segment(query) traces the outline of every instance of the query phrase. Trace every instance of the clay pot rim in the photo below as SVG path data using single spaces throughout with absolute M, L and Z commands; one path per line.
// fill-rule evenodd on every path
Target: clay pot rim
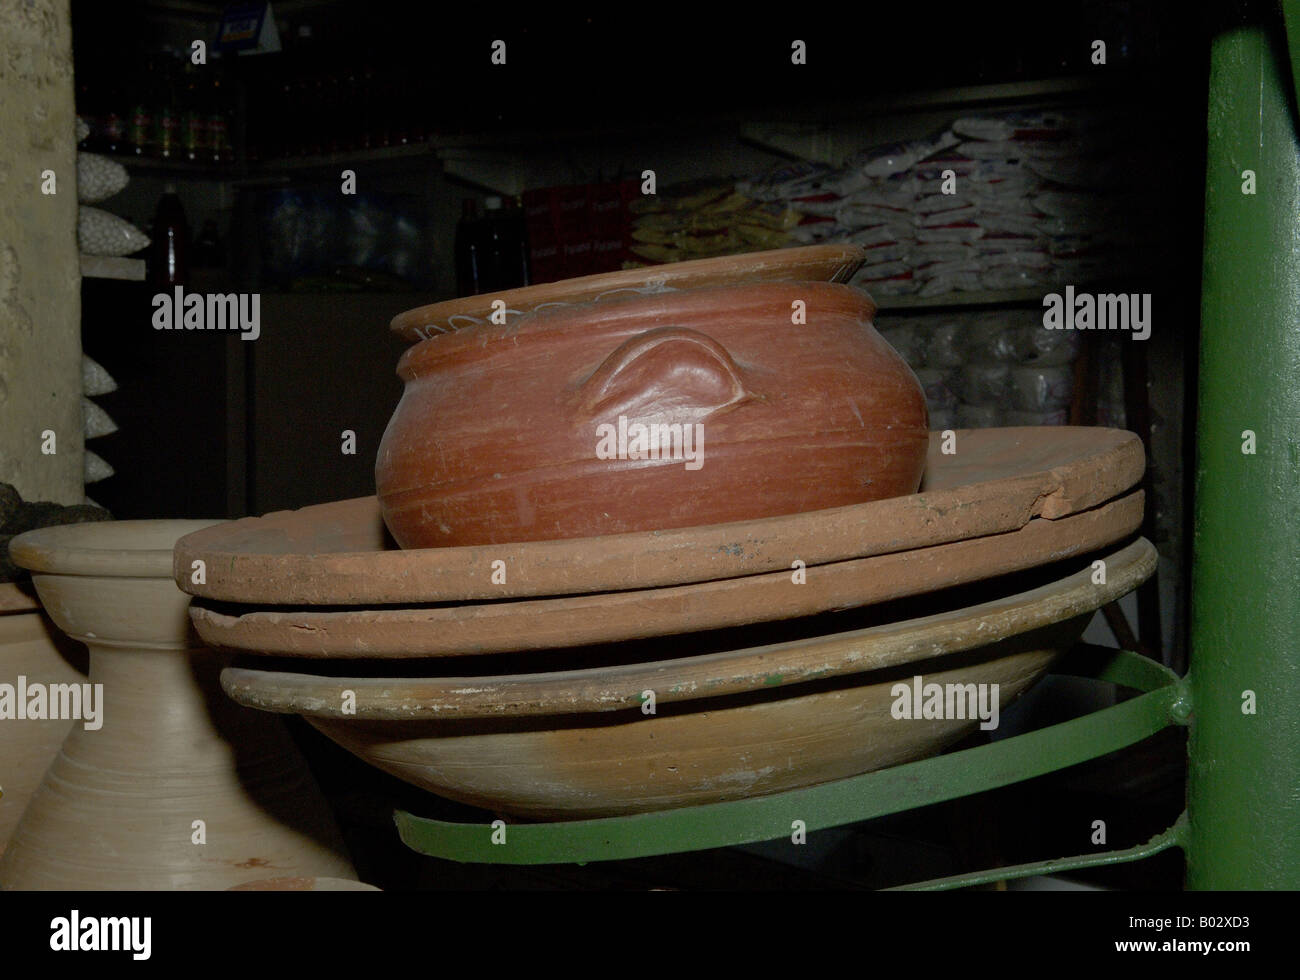
M 221 676 L 223 691 L 246 707 L 342 722 L 381 722 L 401 724 L 522 716 L 539 717 L 625 710 L 639 706 L 641 691 L 653 688 L 658 702 L 688 701 L 743 693 L 770 686 L 794 686 L 814 680 L 855 675 L 981 647 L 1090 613 L 1132 591 L 1155 571 L 1158 553 L 1149 541 L 1142 537 L 1105 557 L 1108 575 L 1105 585 L 1094 585 L 1092 565 L 1039 587 L 959 609 L 848 632 L 686 658 L 546 673 L 445 678 L 339 677 L 241 667 L 226 667 Z M 400 708 L 377 709 L 365 703 L 364 691 L 381 690 L 388 701 L 400 700 Z M 356 691 L 355 712 L 342 713 L 342 690 Z
M 399 314 L 391 320 L 389 330 L 414 344 L 426 339 L 419 331 L 439 321 L 470 315 L 462 311 L 470 305 L 486 316 L 495 300 L 505 300 L 508 309 L 518 305 L 529 307 L 521 315 L 529 315 L 536 306 L 554 303 L 585 303 L 597 301 L 607 293 L 660 286 L 677 291 L 692 288 L 692 283 L 719 277 L 725 269 L 735 283 L 773 281 L 765 278 L 773 273 L 788 272 L 791 279 L 807 278 L 818 266 L 835 269 L 831 274 L 834 281 L 845 281 L 865 262 L 866 254 L 862 247 L 851 243 L 824 243 L 813 245 L 735 254 L 591 275 L 423 305 Z
M 105 521 L 53 526 L 31 530 L 15 537 L 10 543 L 10 553 L 14 563 L 36 574 L 99 576 L 119 578 L 173 578 L 173 548 L 176 541 L 189 534 L 224 522 L 216 519 L 150 519 L 146 520 Z M 124 543 L 134 533 L 149 542 L 144 546 L 134 547 Z M 112 546 L 96 546 L 90 542 L 100 540 Z M 163 547 L 157 543 L 164 540 L 170 542 Z
M 787 294 L 794 288 L 830 306 L 832 315 L 858 317 L 871 325 L 878 308 L 873 299 L 861 289 L 837 282 L 779 281 L 775 282 L 749 282 L 615 298 L 604 301 L 549 307 L 522 315 L 506 325 L 483 324 L 431 337 L 412 345 L 398 358 L 397 373 L 407 383 L 424 373 L 440 361 L 478 350 L 486 350 L 493 340 L 531 338 L 544 333 L 550 336 L 567 336 L 578 332 L 595 336 L 603 330 L 642 323 L 645 330 L 671 323 L 675 326 L 708 330 L 692 321 L 721 297 L 733 296 L 737 317 L 751 315 L 755 306 L 770 314 L 779 305 L 767 296 Z M 797 329 L 816 329 L 815 323 Z

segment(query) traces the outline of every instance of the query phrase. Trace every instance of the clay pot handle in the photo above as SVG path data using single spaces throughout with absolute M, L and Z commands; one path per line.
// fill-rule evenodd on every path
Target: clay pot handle
M 712 338 L 697 331 L 677 326 L 651 329 L 624 342 L 578 387 L 578 409 L 589 417 L 600 418 L 625 415 L 631 418 L 672 420 L 697 419 L 749 398 L 736 364 L 724 347 Z

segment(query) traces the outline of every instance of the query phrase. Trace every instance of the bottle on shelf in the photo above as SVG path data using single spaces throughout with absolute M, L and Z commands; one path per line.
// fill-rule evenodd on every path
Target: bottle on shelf
M 338 148 L 343 151 L 352 151 L 363 147 L 364 109 L 359 96 L 359 74 L 354 64 L 350 64 L 342 70 L 339 79 L 338 105 L 336 111 L 340 122 L 338 140 Z
M 187 59 L 184 66 L 184 79 L 180 91 L 180 121 L 181 145 L 184 159 L 191 162 L 208 162 L 210 155 L 208 140 L 208 130 L 205 110 L 207 99 L 207 81 L 200 76 L 200 68 Z
M 368 149 L 380 145 L 379 122 L 381 113 L 376 110 L 377 89 L 374 69 L 368 58 L 358 78 L 358 104 L 366 110 L 359 121 L 361 127 L 358 138 L 358 149 Z
M 100 136 L 102 127 L 102 122 L 98 113 L 99 106 L 95 98 L 96 93 L 85 81 L 77 80 L 75 87 L 75 112 L 80 119 L 85 122 L 89 130 L 88 136 L 77 145 L 80 150 L 92 150 L 99 149 Z
M 522 195 L 512 198 L 511 219 L 517 244 L 514 258 L 520 278 L 520 285 L 526 286 L 532 284 L 530 261 L 531 248 L 528 233 L 528 226 L 526 213 L 524 209 Z
M 127 138 L 129 122 L 129 107 L 125 104 L 127 100 L 126 94 L 120 85 L 114 84 L 108 88 L 102 121 L 102 149 L 106 152 L 114 154 L 128 152 Z
M 297 91 L 291 75 L 285 67 L 278 81 L 278 96 L 273 106 L 270 130 L 270 138 L 275 148 L 275 155 L 282 158 L 291 156 L 298 151 L 297 144 L 297 132 L 298 106 Z
M 162 73 L 164 81 L 161 91 L 162 96 L 155 111 L 154 124 L 154 141 L 155 155 L 167 160 L 176 159 L 180 154 L 180 124 L 177 113 L 176 83 L 178 54 L 171 49 L 167 49 L 164 56 Z
M 221 268 L 225 266 L 226 256 L 225 249 L 220 237 L 215 219 L 206 219 L 194 243 L 193 250 L 193 265 L 198 268 Z
M 232 161 L 233 155 L 231 146 L 227 113 L 227 101 L 231 96 L 231 87 L 223 83 L 223 75 L 220 68 L 214 70 L 207 104 L 205 110 L 204 124 L 206 131 L 206 148 L 209 160 L 214 163 L 225 163 Z
M 484 214 L 480 229 L 482 280 L 483 292 L 496 292 L 515 284 L 508 282 L 507 259 L 509 248 L 501 218 L 503 201 L 500 197 L 492 196 L 484 200 Z
M 152 228 L 152 240 L 148 257 L 147 273 L 150 285 L 157 289 L 165 289 L 184 284 L 188 281 L 189 268 L 189 233 L 184 211 L 174 184 L 168 182 L 159 201 Z
M 462 215 L 458 223 L 455 237 L 454 252 L 457 281 L 457 295 L 462 296 L 474 295 L 484 291 L 480 284 L 479 252 L 478 231 L 480 222 L 476 199 L 467 198 L 462 200 Z
M 153 156 L 153 114 L 148 97 L 149 89 L 147 79 L 155 76 L 156 68 L 156 59 L 151 58 L 146 61 L 144 71 L 133 79 L 131 105 L 129 111 L 126 143 L 128 152 L 137 156 Z
M 506 207 L 503 198 L 493 195 L 484 201 L 485 215 L 482 220 L 479 238 L 481 245 L 480 262 L 482 292 L 492 292 L 524 286 L 528 283 L 527 250 L 523 210 L 517 207 Z
M 295 134 L 290 155 L 316 155 L 322 152 L 323 143 L 319 123 L 322 113 L 323 90 L 318 72 L 322 65 L 312 26 L 308 24 L 300 24 L 297 29 L 297 40 L 293 51 L 294 77 L 292 84 L 292 117 L 286 121 L 291 132 Z

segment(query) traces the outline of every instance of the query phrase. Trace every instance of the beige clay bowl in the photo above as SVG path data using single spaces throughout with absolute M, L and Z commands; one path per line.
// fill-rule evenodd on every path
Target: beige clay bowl
M 1106 557 L 1106 584 L 1096 584 L 1092 566 L 1036 589 L 954 611 L 845 633 L 705 656 L 605 668 L 524 675 L 415 679 L 344 678 L 228 667 L 222 686 L 239 703 L 264 710 L 304 714 L 314 726 L 367 762 L 439 795 L 507 814 L 544 819 L 575 819 L 652 811 L 774 793 L 847 777 L 936 753 L 976 729 L 977 719 L 895 719 L 893 686 L 921 675 L 925 683 L 998 684 L 1002 710 L 1042 675 L 1056 654 L 1076 642 L 1093 611 L 1133 589 L 1155 571 L 1156 551 L 1144 538 Z M 655 694 L 655 714 L 641 711 L 646 691 Z M 348 691 L 355 700 L 355 714 L 347 713 Z

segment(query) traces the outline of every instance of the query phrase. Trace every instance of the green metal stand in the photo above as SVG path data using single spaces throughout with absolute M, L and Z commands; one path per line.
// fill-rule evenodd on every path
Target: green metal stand
M 1213 42 L 1209 99 L 1205 254 L 1200 365 L 1190 678 L 1195 707 L 1189 744 L 1187 882 L 1191 888 L 1300 888 L 1300 225 L 1300 150 L 1281 32 L 1251 26 L 1222 34 Z M 1300 4 L 1286 3 L 1287 27 L 1300 29 Z M 1244 170 L 1255 173 L 1254 194 L 1250 190 Z
M 1140 847 L 978 872 L 909 886 L 929 889 L 962 887 L 1006 879 L 1140 859 L 1177 845 L 1186 851 L 1189 888 L 1300 888 L 1300 483 L 1300 145 L 1292 98 L 1300 92 L 1300 0 L 1283 3 L 1296 78 L 1290 77 L 1279 28 L 1247 27 L 1214 38 L 1209 98 L 1205 256 L 1200 371 L 1190 673 L 1186 681 L 1138 654 L 1081 646 L 1072 665 L 1076 671 L 1146 693 L 1090 715 L 1013 738 L 828 784 L 761 798 L 616 818 L 505 826 L 455 824 L 396 813 L 401 839 L 419 853 L 457 861 L 505 864 L 582 863 L 696 850 L 790 837 L 795 820 L 811 831 L 878 817 L 1014 783 L 1132 745 L 1171 724 L 1190 724 L 1188 808 L 1172 827 Z
M 1140 696 L 1080 718 L 996 742 L 818 786 L 758 798 L 620 817 L 551 823 L 511 824 L 505 828 L 430 820 L 399 811 L 395 819 L 403 842 L 419 853 L 456 861 L 501 864 L 589 863 L 712 848 L 790 837 L 796 819 L 808 832 L 857 822 L 1004 786 L 1104 755 L 1145 739 L 1165 727 L 1187 722 L 1188 704 L 1183 683 L 1168 669 L 1138 654 L 1082 644 L 1055 671 L 1088 676 L 1145 692 Z M 1180 824 L 1141 849 L 1062 859 L 927 883 L 920 887 L 954 887 L 1146 856 L 1177 844 L 1182 833 Z

